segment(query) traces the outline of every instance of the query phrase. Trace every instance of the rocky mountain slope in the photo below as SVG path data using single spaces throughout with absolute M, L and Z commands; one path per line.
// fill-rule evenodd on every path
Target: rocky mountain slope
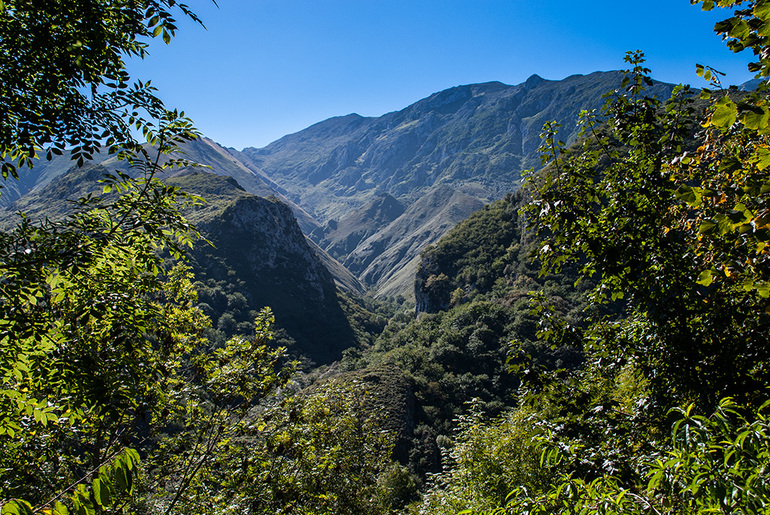
M 345 259 L 343 264 L 365 284 L 377 286 L 377 293 L 382 296 L 394 296 L 412 293 L 418 254 L 425 246 L 434 243 L 459 222 L 483 206 L 483 202 L 474 196 L 446 185 L 439 185 L 431 189 L 423 196 L 410 205 L 406 211 L 394 221 L 382 227 L 375 233 L 361 242 Z
M 209 280 L 226 282 L 236 278 L 251 310 L 269 306 L 275 315 L 277 326 L 285 331 L 296 343 L 290 350 L 317 363 L 326 363 L 340 358 L 343 350 L 357 343 L 340 304 L 334 279 L 319 255 L 319 249 L 306 240 L 289 206 L 272 196 L 265 198 L 247 193 L 234 179 L 197 171 L 170 178 L 166 182 L 208 199 L 206 205 L 186 214 L 211 243 L 198 242 L 192 252 L 194 268 Z M 356 281 L 348 272 L 348 282 Z
M 516 87 L 495 82 L 454 87 L 417 102 L 400 111 L 368 118 L 353 114 L 323 121 L 295 134 L 288 135 L 263 148 L 226 149 L 205 138 L 186 144 L 182 153 L 188 158 L 208 166 L 211 173 L 233 177 L 247 192 L 264 197 L 273 195 L 290 206 L 303 232 L 355 275 L 358 281 L 377 296 L 413 295 L 414 275 L 419 253 L 479 207 L 518 189 L 524 169 L 539 168 L 540 130 L 546 121 L 555 120 L 563 126 L 560 138 L 568 142 L 577 138 L 576 121 L 581 110 L 600 108 L 605 93 L 618 89 L 623 76 L 618 72 L 598 72 L 587 75 L 575 75 L 560 81 L 545 80 L 535 75 Z M 42 164 L 13 191 L 6 189 L 0 197 L 4 203 L 30 189 L 33 193 L 66 169 L 67 157 Z M 338 282 L 353 292 L 362 289 L 331 257 L 327 261 Z M 664 99 L 670 94 L 672 85 L 656 83 L 648 92 Z M 109 159 L 103 163 L 107 168 L 121 165 Z
M 604 102 L 602 95 L 619 87 L 623 76 L 618 72 L 599 72 L 588 75 L 576 75 L 560 81 L 546 80 L 534 75 L 524 83 L 512 87 L 498 82 L 460 86 L 436 93 L 402 110 L 371 119 L 354 114 L 329 119 L 260 149 L 252 148 L 230 152 L 250 169 L 268 178 L 283 196 L 303 208 L 322 225 L 309 234 L 320 246 L 339 259 L 378 295 L 411 294 L 417 253 L 470 213 L 469 209 L 500 198 L 520 187 L 522 170 L 539 167 L 540 132 L 545 121 L 556 120 L 564 126 L 560 138 L 571 142 L 577 135 L 576 121 L 581 110 L 599 108 Z M 670 94 L 672 85 L 656 83 L 649 91 L 664 99 Z M 457 193 L 453 197 L 434 190 L 447 187 Z M 389 207 L 382 207 L 377 199 L 389 199 Z M 422 198 L 442 197 L 440 204 Z M 397 204 L 405 210 L 394 219 Z

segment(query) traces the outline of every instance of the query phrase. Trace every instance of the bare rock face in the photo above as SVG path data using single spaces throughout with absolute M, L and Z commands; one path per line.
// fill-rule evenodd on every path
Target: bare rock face
M 276 285 L 297 290 L 297 294 L 309 297 L 321 303 L 334 294 L 333 279 L 307 243 L 289 207 L 275 199 L 247 196 L 236 200 L 221 216 L 221 224 L 216 222 L 218 233 L 210 236 L 233 251 L 229 255 L 229 259 L 243 259 L 250 272 L 272 278 Z

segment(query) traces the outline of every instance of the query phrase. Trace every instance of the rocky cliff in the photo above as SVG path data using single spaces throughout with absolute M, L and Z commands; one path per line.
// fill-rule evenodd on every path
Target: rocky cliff
M 357 343 L 339 302 L 334 278 L 319 256 L 319 249 L 307 241 L 289 206 L 274 197 L 264 198 L 249 194 L 232 179 L 203 172 L 193 172 L 166 181 L 207 199 L 207 204 L 187 214 L 211 244 L 197 243 L 192 253 L 194 266 L 208 279 L 218 281 L 237 279 L 251 309 L 270 306 L 276 318 L 276 323 L 297 344 L 290 350 L 317 363 L 326 363 L 340 358 L 342 350 Z

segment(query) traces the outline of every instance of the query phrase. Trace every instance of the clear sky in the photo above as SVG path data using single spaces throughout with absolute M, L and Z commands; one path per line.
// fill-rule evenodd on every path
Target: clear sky
M 370 117 L 401 109 L 433 93 L 457 85 L 491 81 L 519 84 L 535 73 L 546 79 L 561 79 L 570 75 L 623 68 L 625 51 L 643 49 L 655 80 L 705 86 L 695 74 L 695 63 L 703 63 L 727 73 L 726 83 L 738 84 L 753 78 L 746 69 L 750 54 L 732 54 L 713 30 L 714 23 L 727 17 L 728 12 L 703 12 L 687 0 L 609 0 L 218 0 L 219 8 L 206 0 L 187 0 L 188 5 L 203 19 L 207 29 L 181 20 L 178 35 L 167 48 L 159 39 L 152 44 L 148 59 L 129 66 L 136 78 L 149 79 L 159 88 L 161 98 L 171 107 L 183 109 L 205 135 L 228 147 L 259 147 L 329 117 L 354 113 Z

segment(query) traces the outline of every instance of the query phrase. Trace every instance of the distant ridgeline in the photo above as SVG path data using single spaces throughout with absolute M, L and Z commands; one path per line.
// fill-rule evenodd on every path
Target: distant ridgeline
M 274 310 L 283 343 L 317 364 L 339 359 L 344 349 L 373 341 L 369 329 L 381 327 L 383 322 L 354 297 L 368 291 L 377 298 L 412 299 L 415 294 L 415 276 L 423 249 L 431 244 L 417 278 L 417 311 L 430 312 L 448 308 L 504 287 L 513 277 L 520 231 L 515 213 L 506 211 L 494 233 L 484 234 L 476 230 L 459 239 L 436 243 L 457 224 L 485 205 L 521 187 L 521 170 L 539 167 L 538 150 L 543 122 L 557 119 L 564 127 L 561 138 L 569 142 L 576 137 L 575 122 L 581 110 L 601 107 L 603 94 L 620 86 L 619 72 L 599 72 L 552 82 L 535 76 L 515 87 L 496 82 L 455 87 L 432 95 L 402 110 L 374 118 L 352 115 L 329 119 L 260 149 L 228 150 L 205 138 L 185 145 L 182 154 L 188 159 L 210 167 L 204 172 L 179 171 L 169 182 L 206 198 L 208 204 L 187 214 L 215 246 L 197 245 L 191 258 L 197 274 L 201 306 L 213 319 L 212 339 L 249 331 L 253 312 L 268 304 Z M 21 182 L 9 181 L 0 198 L 0 223 L 14 223 L 16 210 L 28 213 L 31 217 L 64 216 L 72 206 L 67 200 L 101 189 L 96 182 L 105 170 L 126 169 L 125 164 L 98 153 L 95 161 L 77 170 L 65 156 L 38 163 L 32 171 L 24 171 Z M 672 85 L 656 83 L 650 91 L 665 99 Z M 491 261 L 478 250 L 490 243 L 491 253 L 504 252 Z M 500 214 L 501 203 L 482 211 Z M 470 224 L 488 223 L 478 216 Z
M 619 87 L 623 76 L 618 72 L 599 72 L 588 75 L 575 75 L 560 81 L 548 81 L 534 75 L 521 85 L 511 86 L 495 82 L 454 87 L 434 94 L 402 110 L 371 118 L 353 114 L 323 121 L 297 133 L 282 138 L 261 149 L 247 148 L 233 155 L 275 185 L 279 192 L 312 216 L 317 226 L 302 229 L 350 270 L 378 297 L 405 295 L 411 297 L 418 253 L 424 246 L 434 243 L 457 223 L 482 206 L 520 188 L 522 170 L 539 167 L 540 133 L 544 123 L 556 119 L 562 126 L 561 139 L 571 143 L 576 137 L 579 111 L 601 108 L 604 94 Z M 656 82 L 648 91 L 662 99 L 668 98 L 674 86 Z

